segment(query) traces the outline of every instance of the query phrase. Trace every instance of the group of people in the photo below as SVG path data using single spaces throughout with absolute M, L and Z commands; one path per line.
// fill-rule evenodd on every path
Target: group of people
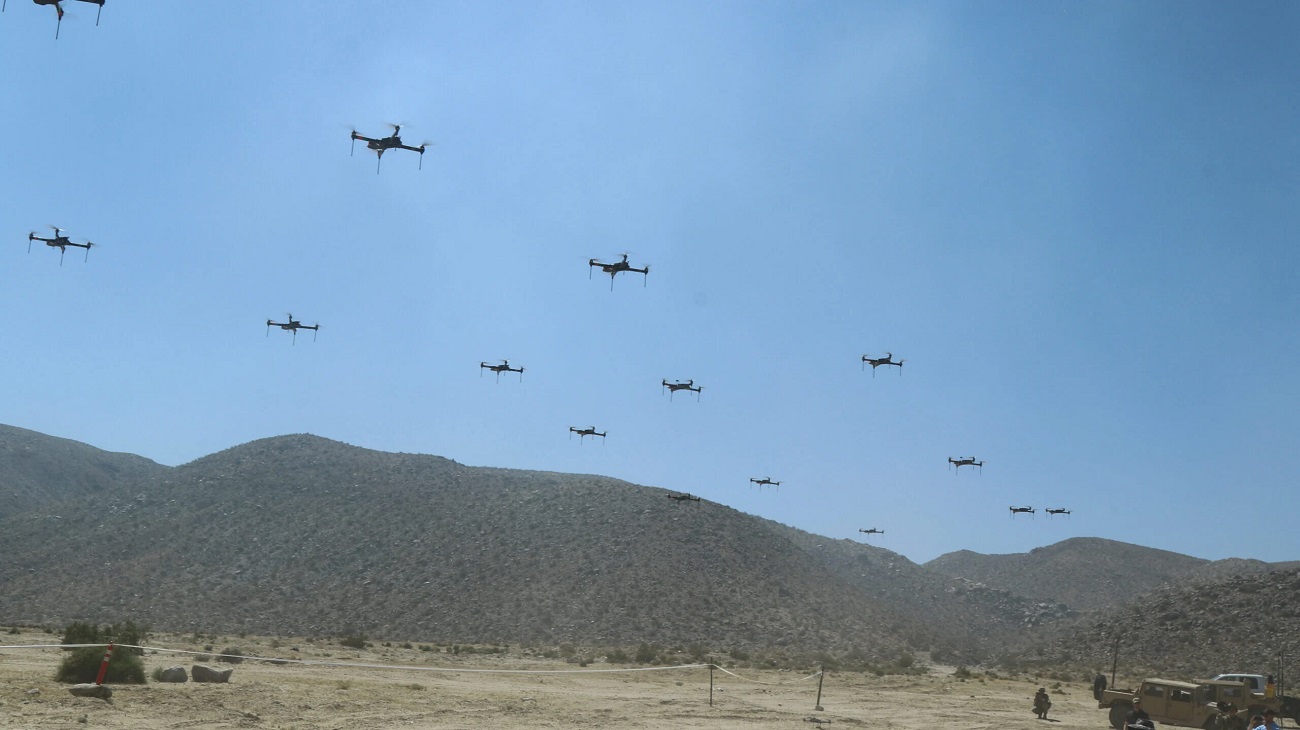
M 1253 715 L 1248 720 L 1241 714 L 1235 704 L 1228 702 L 1218 702 L 1216 706 L 1219 714 L 1214 718 L 1213 730 L 1281 730 L 1276 720 L 1276 715 L 1274 709 L 1266 709 L 1260 714 Z

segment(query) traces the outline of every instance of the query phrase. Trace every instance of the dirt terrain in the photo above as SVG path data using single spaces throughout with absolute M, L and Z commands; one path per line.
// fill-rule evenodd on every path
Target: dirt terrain
M 338 646 L 301 643 L 296 653 L 287 642 L 273 649 L 266 642 L 239 640 L 246 653 L 317 661 L 452 668 L 455 672 L 246 662 L 236 665 L 230 684 L 150 684 L 115 686 L 112 701 L 74 698 L 52 678 L 62 652 L 56 649 L 0 649 L 0 728 L 290 728 L 294 729 L 441 728 L 755 728 L 865 727 L 928 730 L 936 727 L 983 728 L 1099 728 L 1107 724 L 1085 683 L 1030 679 L 956 678 L 950 668 L 937 668 L 925 676 L 875 676 L 852 672 L 827 672 L 819 712 L 815 708 L 819 681 L 807 672 L 734 669 L 736 676 L 715 670 L 713 706 L 709 705 L 709 670 L 704 668 L 608 673 L 595 671 L 622 666 L 598 662 L 584 669 L 563 661 L 513 655 L 463 656 L 384 647 L 340 651 Z M 1037 720 L 1030 710 L 1031 696 L 1039 684 L 1049 687 L 1055 705 L 1048 722 Z M 157 667 L 193 664 L 193 656 L 152 652 L 145 657 L 147 674 Z M 52 636 L 35 633 L 0 637 L 0 644 L 48 643 Z M 179 637 L 155 637 L 151 645 L 195 649 Z M 478 671 L 502 669 L 573 673 L 502 674 Z

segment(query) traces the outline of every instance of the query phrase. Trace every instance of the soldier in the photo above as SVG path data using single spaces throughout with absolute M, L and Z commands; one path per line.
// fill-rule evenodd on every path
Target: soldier
M 1093 687 L 1094 699 L 1100 700 L 1102 695 L 1108 684 L 1105 675 L 1099 672 L 1095 676 L 1093 680 Z
M 1247 725 L 1245 719 L 1239 715 L 1239 711 L 1235 704 L 1227 703 L 1227 714 L 1221 714 L 1218 718 L 1217 726 L 1219 730 L 1247 730 Z
M 1039 719 L 1046 719 L 1051 705 L 1050 697 L 1044 688 L 1040 687 L 1034 697 L 1033 709 Z
M 1142 702 L 1140 697 L 1134 697 L 1132 701 L 1132 709 L 1125 717 L 1125 725 L 1129 726 L 1137 724 L 1140 722 L 1150 723 L 1150 716 L 1142 708 Z M 1244 726 L 1238 730 L 1245 730 Z

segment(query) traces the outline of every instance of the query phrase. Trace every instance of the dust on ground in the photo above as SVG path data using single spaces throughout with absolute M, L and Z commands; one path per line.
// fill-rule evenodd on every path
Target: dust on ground
M 111 701 L 73 697 L 52 677 L 63 653 L 57 649 L 0 650 L 0 728 L 130 728 L 134 730 L 173 728 L 278 728 L 298 730 L 366 730 L 372 728 L 491 728 L 498 730 L 545 728 L 815 728 L 869 728 L 931 730 L 936 727 L 1059 730 L 1107 728 L 1106 712 L 1098 709 L 1086 682 L 955 676 L 951 667 L 941 667 L 924 676 L 878 676 L 853 672 L 826 672 L 819 711 L 815 709 L 819 680 L 803 672 L 733 669 L 741 678 L 713 671 L 713 703 L 710 707 L 710 670 L 703 668 L 603 674 L 594 670 L 621 667 L 598 662 L 583 670 L 562 660 L 513 655 L 454 655 L 400 648 L 374 647 L 359 651 L 316 643 L 239 639 L 244 654 L 310 660 L 457 669 L 450 672 L 269 663 L 249 660 L 236 665 L 229 684 L 174 684 L 116 685 Z M 197 663 L 194 656 L 149 652 L 145 657 L 146 675 L 156 668 Z M 1054 702 L 1048 721 L 1037 720 L 1030 709 L 1036 687 L 1047 686 Z M 57 643 L 49 634 L 0 635 L 0 644 Z M 181 649 L 202 649 L 183 637 L 158 636 L 150 644 Z M 519 669 L 584 673 L 504 674 L 474 672 L 485 669 Z M 232 665 L 202 662 L 220 668 Z

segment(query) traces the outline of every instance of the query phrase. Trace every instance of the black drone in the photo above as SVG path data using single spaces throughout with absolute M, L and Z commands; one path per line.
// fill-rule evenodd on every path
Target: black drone
M 697 503 L 701 502 L 701 498 L 697 496 L 693 496 L 687 493 L 677 495 L 667 495 L 667 497 L 680 503 L 681 502 L 692 501 Z
M 767 477 L 761 479 L 753 478 L 749 478 L 751 483 L 758 485 L 760 492 L 763 486 L 773 486 L 777 487 L 777 491 L 779 491 L 780 481 L 774 481 Z
M 866 529 L 861 529 L 857 530 L 861 533 L 864 533 L 868 535 L 873 534 L 880 534 L 882 535 L 886 532 L 884 530 L 873 528 Z
M 70 1 L 68 0 L 32 0 L 36 5 L 51 5 L 55 7 L 57 15 L 56 32 L 56 40 L 58 39 L 61 26 L 61 22 L 65 13 L 60 3 Z M 105 0 L 77 0 L 80 1 L 95 4 L 99 7 L 97 12 L 96 27 L 99 23 L 100 17 Z M 7 4 L 7 0 L 3 0 L 0 4 L 0 12 L 2 12 Z
M 377 152 L 378 157 L 376 173 L 379 174 L 379 167 L 382 161 L 382 156 L 385 151 L 396 149 L 403 149 L 418 152 L 420 156 L 420 160 L 418 169 L 422 169 L 422 157 L 427 146 L 433 143 L 425 142 L 417 147 L 404 144 L 399 135 L 401 125 L 391 124 L 393 134 L 384 138 L 372 138 L 359 134 L 355 130 L 351 131 L 352 149 L 352 155 L 355 150 L 355 141 L 360 140 L 366 142 L 369 149 Z
M 1047 508 L 1044 510 L 1049 516 L 1056 515 L 1070 515 L 1072 510 L 1061 508 Z
M 604 273 L 608 273 L 611 278 L 610 288 L 613 289 L 614 277 L 619 273 L 626 272 L 641 273 L 644 275 L 643 286 L 645 286 L 645 280 L 648 280 L 649 265 L 639 268 L 632 267 L 628 261 L 628 254 L 624 253 L 620 261 L 613 263 L 603 263 L 594 258 L 589 259 L 589 279 L 593 268 L 597 267 L 601 268 Z
M 1036 510 L 1029 506 L 1020 507 L 1010 506 L 1010 515 L 1013 519 L 1017 513 L 1026 513 L 1031 515 L 1035 514 Z
M 292 314 L 287 314 L 288 321 L 284 323 L 275 322 L 270 319 L 266 322 L 268 338 L 270 327 L 278 327 L 285 331 L 290 331 L 293 336 L 292 344 L 296 344 L 296 334 L 298 330 L 313 330 L 313 341 L 315 341 L 320 325 L 318 324 L 308 326 L 293 318 Z
M 480 362 L 481 374 L 482 376 L 482 369 L 492 370 L 496 375 L 497 382 L 499 382 L 500 374 L 504 372 L 517 372 L 520 376 L 520 381 L 522 381 L 522 375 L 524 371 L 524 367 L 513 368 L 508 364 L 508 360 L 503 359 L 501 363 L 497 365 L 490 365 L 485 362 Z
M 574 432 L 580 436 L 580 442 L 584 440 L 588 436 L 596 437 L 597 436 L 601 437 L 603 442 L 608 432 L 599 432 L 593 427 L 582 429 L 574 427 L 570 427 L 570 440 Z
M 947 460 L 951 465 L 955 465 L 957 471 L 959 471 L 961 466 L 972 466 L 979 467 L 982 474 L 982 467 L 984 463 L 982 460 L 977 461 L 975 457 L 951 457 Z
M 694 386 L 693 379 L 690 379 L 684 382 L 679 381 L 671 383 L 664 379 L 662 381 L 662 388 L 667 388 L 671 400 L 673 395 L 677 392 L 683 390 L 696 393 L 698 399 L 702 393 L 702 386 Z
M 54 238 L 45 238 L 38 236 L 33 232 L 29 233 L 29 243 L 28 254 L 31 250 L 31 243 L 34 241 L 40 241 L 52 248 L 59 248 L 61 252 L 60 259 L 61 266 L 68 246 L 82 248 L 86 249 L 85 260 L 88 261 L 88 255 L 90 248 L 97 244 L 88 241 L 85 243 L 76 243 L 71 241 L 68 236 L 62 234 L 62 230 L 54 226 L 50 226 L 54 231 Z
M 884 358 L 872 358 L 866 355 L 861 356 L 864 370 L 866 365 L 870 364 L 873 370 L 873 378 L 877 368 L 881 366 L 896 366 L 900 368 L 899 373 L 901 377 L 902 367 L 905 360 L 901 359 L 897 361 L 892 361 L 892 352 L 887 352 Z

